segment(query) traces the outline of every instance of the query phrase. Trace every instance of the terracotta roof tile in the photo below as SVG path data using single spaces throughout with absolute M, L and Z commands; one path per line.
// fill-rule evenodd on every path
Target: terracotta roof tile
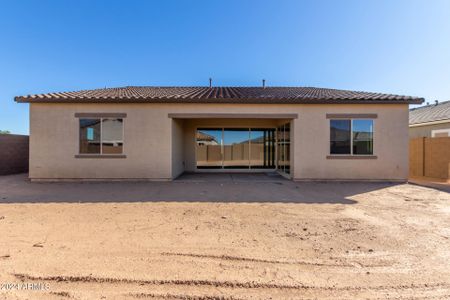
M 307 87 L 193 87 L 161 87 L 139 86 L 126 86 L 128 87 L 110 88 L 41 94 L 14 97 L 16 102 L 23 102 L 68 103 L 72 102 L 83 103 L 123 102 L 128 103 L 138 102 L 159 103 L 281 103 L 378 103 L 422 103 L 424 98 L 378 93 Z
M 430 122 L 448 120 L 450 123 L 450 101 L 444 101 L 446 102 L 441 102 L 437 104 L 433 104 L 421 107 L 415 108 L 410 110 L 409 117 L 409 123 L 410 125 Z

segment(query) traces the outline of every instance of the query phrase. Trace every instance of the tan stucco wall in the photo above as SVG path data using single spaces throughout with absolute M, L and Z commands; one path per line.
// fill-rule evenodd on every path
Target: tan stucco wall
M 171 142 L 172 154 L 172 172 L 171 177 L 175 178 L 182 174 L 185 168 L 184 155 L 184 121 L 179 119 L 172 119 L 172 138 Z
M 294 121 L 295 143 L 294 156 L 296 160 L 294 177 L 298 179 L 380 179 L 405 180 L 408 175 L 408 107 L 404 105 L 331 105 L 327 106 L 311 105 L 302 107 L 298 122 Z M 378 113 L 378 118 L 374 120 L 374 154 L 378 159 L 357 159 L 353 160 L 341 159 L 325 159 L 329 152 L 329 138 L 330 134 L 329 123 L 325 118 L 327 113 Z
M 408 170 L 408 105 L 310 105 L 192 104 L 30 104 L 30 178 L 116 178 L 169 179 L 178 175 L 182 169 L 183 162 L 187 170 L 193 170 L 195 165 L 195 147 L 188 146 L 194 142 L 195 126 L 205 126 L 208 122 L 213 126 L 219 125 L 217 120 L 185 120 L 181 122 L 175 122 L 167 116 L 171 113 L 298 113 L 298 119 L 294 119 L 291 124 L 291 162 L 292 174 L 295 179 L 392 179 L 403 180 L 407 178 Z M 78 112 L 103 112 L 128 113 L 124 123 L 124 149 L 125 159 L 82 159 L 73 157 L 78 153 L 78 119 L 73 116 Z M 375 113 L 379 115 L 374 124 L 374 154 L 379 158 L 370 160 L 334 160 L 326 159 L 329 149 L 329 122 L 326 118 L 326 113 Z M 220 120 L 222 126 L 265 126 L 269 124 L 278 125 L 282 120 L 249 120 Z M 183 135 L 179 134 L 182 126 Z
M 153 109 L 147 105 L 98 104 L 30 104 L 30 178 L 51 179 L 92 178 L 96 179 L 109 178 L 119 179 L 128 178 L 170 179 L 172 158 L 171 151 L 172 121 L 166 115 L 162 117 L 160 109 Z M 73 157 L 78 154 L 79 140 L 79 120 L 73 115 L 78 112 L 112 112 L 128 113 L 124 121 L 124 153 L 127 157 L 123 159 L 116 158 L 112 159 L 90 159 Z
M 446 129 L 450 129 L 450 120 L 449 122 L 440 124 L 428 125 L 423 126 L 411 127 L 409 129 L 409 137 L 411 138 L 426 137 L 430 137 L 432 136 L 431 131 L 432 133 L 432 130 Z

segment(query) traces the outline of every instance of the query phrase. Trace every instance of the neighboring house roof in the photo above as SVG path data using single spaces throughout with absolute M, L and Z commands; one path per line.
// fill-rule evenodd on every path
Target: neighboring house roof
M 196 137 L 197 141 L 209 141 L 209 142 L 213 141 L 217 142 L 215 137 L 211 135 L 209 135 L 200 131 L 197 131 Z
M 447 101 L 436 104 L 433 104 L 421 107 L 411 109 L 409 113 L 409 124 L 412 125 L 418 124 L 425 123 L 448 120 L 450 123 L 450 101 Z
M 144 103 L 275 103 L 279 104 L 306 103 L 396 103 L 421 104 L 424 98 L 378 93 L 307 87 L 193 87 L 147 87 L 129 86 L 126 87 L 52 93 L 22 96 L 15 97 L 15 101 L 19 102 L 44 103 L 68 103 L 72 102 L 81 103 L 133 103 L 137 102 Z

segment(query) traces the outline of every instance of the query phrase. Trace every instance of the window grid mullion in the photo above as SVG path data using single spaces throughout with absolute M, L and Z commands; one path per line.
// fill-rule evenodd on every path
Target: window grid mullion
M 251 167 L 251 128 L 248 128 L 248 141 L 249 139 L 248 148 L 248 169 L 252 168 Z
M 283 171 L 286 172 L 286 124 L 284 124 L 283 127 Z
M 353 119 L 350 119 L 350 126 L 351 124 L 350 131 L 350 151 L 351 149 L 350 155 L 353 155 Z

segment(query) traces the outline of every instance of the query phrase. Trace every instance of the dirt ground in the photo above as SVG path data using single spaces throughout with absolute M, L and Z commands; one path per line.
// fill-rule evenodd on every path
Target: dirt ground
M 219 177 L 207 180 L 201 177 L 187 177 L 171 183 L 29 183 L 20 175 L 0 177 L 0 285 L 0 299 L 390 299 L 450 299 L 450 194 L 429 188 L 406 184 L 356 183 L 297 183 L 274 177 Z

